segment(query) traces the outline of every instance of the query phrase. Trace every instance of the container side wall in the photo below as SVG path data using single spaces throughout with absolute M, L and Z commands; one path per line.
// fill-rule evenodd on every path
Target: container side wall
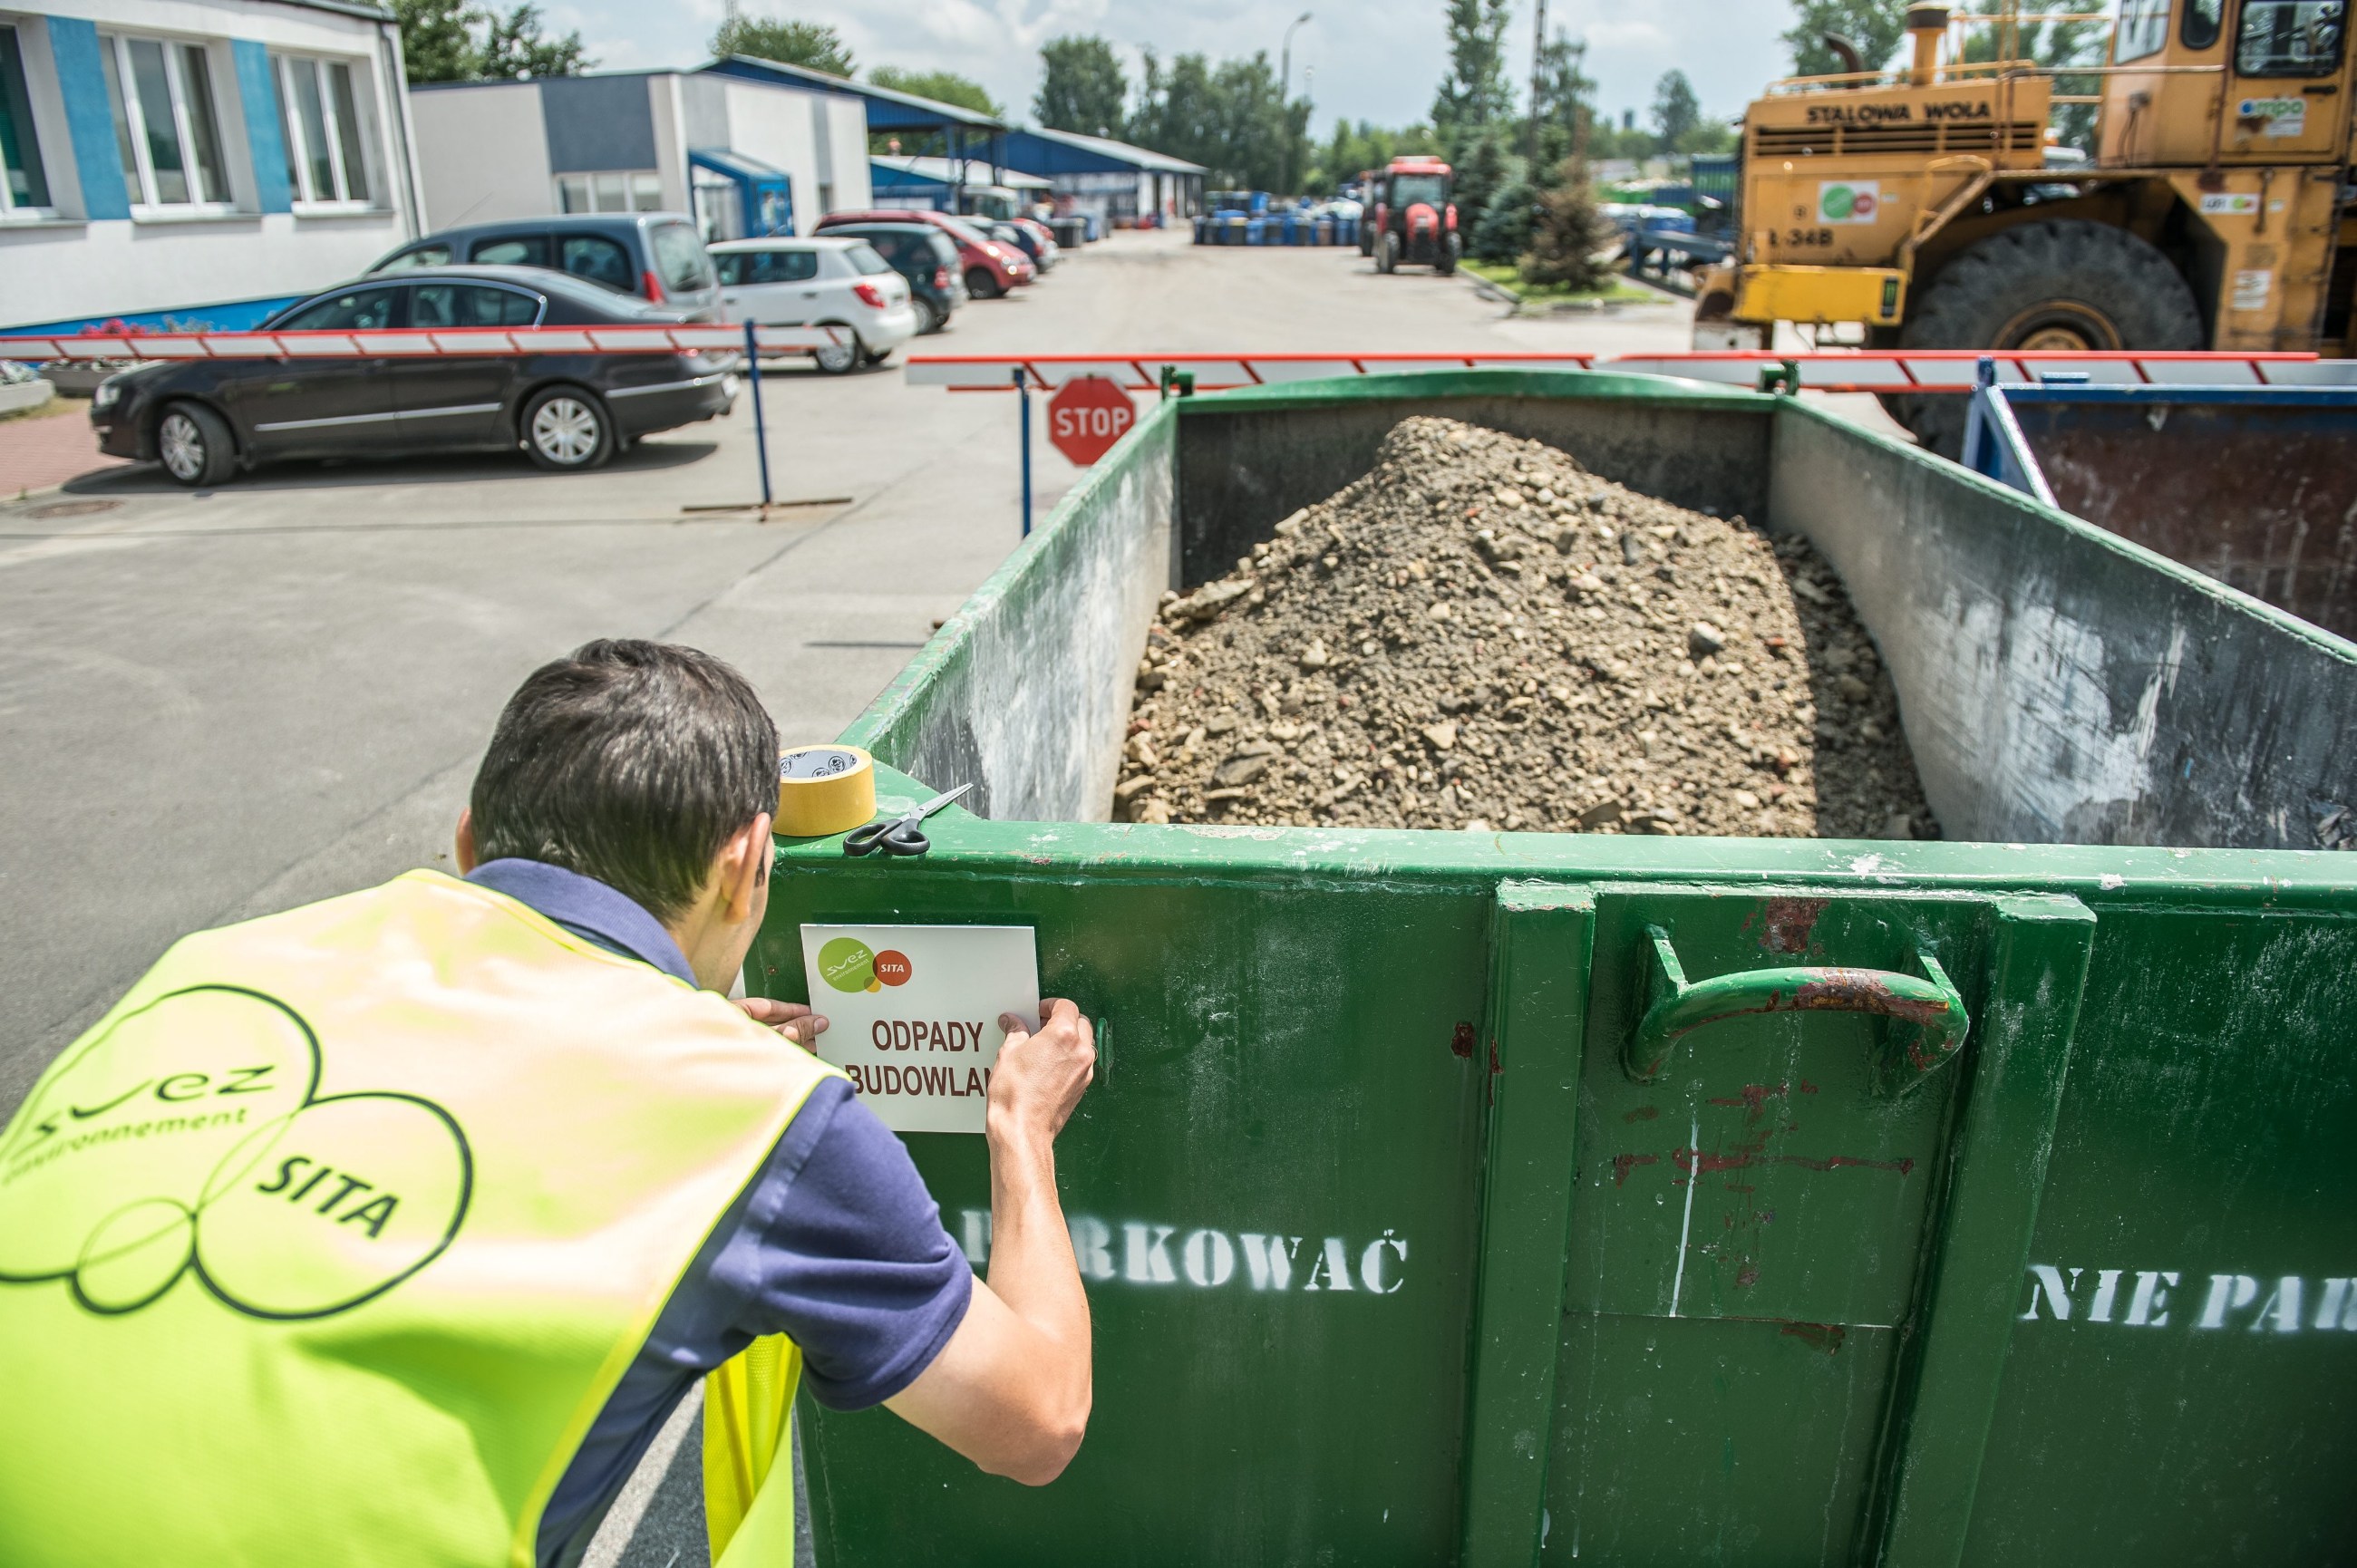
M 1107 818 L 1145 634 L 1169 573 L 1176 420 L 1159 408 L 1150 413 L 956 616 L 844 737 L 941 789 L 971 780 L 977 788 L 965 803 L 978 814 L 1007 820 L 1086 822 Z
M 2010 1350 L 1982 1466 L 1964 1563 L 2018 1565 L 2347 1563 L 2357 1547 L 2357 1421 L 2349 1396 L 2357 1380 L 2357 1211 L 2350 1202 L 2349 1133 L 2357 1104 L 2350 1042 L 2357 1025 L 2357 919 L 2340 912 L 2217 908 L 2204 894 L 2130 884 L 2117 903 L 2095 903 L 2098 931 L 2029 1264 L 2016 1283 Z
M 2313 849 L 2319 823 L 2352 800 L 2357 771 L 2357 649 L 2143 550 L 1981 479 L 1803 406 L 1787 403 L 1775 430 L 1771 508 L 1779 526 L 1804 532 L 1836 567 L 1892 674 L 1925 794 L 1951 839 Z

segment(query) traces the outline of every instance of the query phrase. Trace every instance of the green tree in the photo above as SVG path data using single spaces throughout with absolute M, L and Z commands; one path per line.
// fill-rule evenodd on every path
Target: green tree
M 1136 111 L 1129 124 L 1128 139 L 1150 149 L 1205 165 L 1210 188 L 1275 189 L 1290 171 L 1307 168 L 1308 104 L 1303 101 L 1283 102 L 1275 71 L 1264 50 L 1246 59 L 1226 59 L 1214 66 L 1201 54 L 1179 55 L 1166 70 L 1151 50 L 1146 52 Z
M 1554 168 L 1567 157 L 1585 152 L 1593 131 L 1595 82 L 1584 73 L 1586 41 L 1573 42 L 1560 32 L 1541 49 L 1530 113 L 1537 151 L 1537 168 Z M 1533 142 L 1526 129 L 1524 146 Z
M 1520 159 L 1511 157 L 1504 145 L 1505 128 L 1493 124 L 1477 134 L 1467 156 L 1454 165 L 1453 199 L 1458 210 L 1458 233 L 1470 237 L 1478 229 L 1498 196 L 1516 179 Z
M 1697 155 L 1722 156 L 1733 153 L 1738 145 L 1740 136 L 1733 126 L 1721 121 L 1706 119 L 1700 122 L 1681 137 L 1673 151 L 1689 156 Z
M 1964 61 L 1973 63 L 1990 62 L 2001 58 L 2029 61 L 2058 73 L 2051 80 L 2057 94 L 2093 95 L 2102 91 L 2099 76 L 2068 74 L 2061 68 L 2104 64 L 2105 37 L 2101 24 L 2085 22 L 2048 22 L 2033 20 L 2009 26 L 1988 24 L 1969 27 L 1964 34 Z M 2096 106 L 2092 104 L 2056 104 L 2050 116 L 2063 144 L 2092 152 Z M 1975 0 L 1970 11 L 1976 16 L 1997 17 L 2008 8 L 2001 0 Z
M 1657 83 L 1651 116 L 1656 133 L 1665 149 L 1677 149 L 1682 139 L 1694 130 L 1701 119 L 1699 101 L 1684 71 L 1674 69 L 1663 73 Z
M 1033 114 L 1041 126 L 1100 137 L 1118 137 L 1122 133 L 1128 84 L 1122 66 L 1111 45 L 1100 37 L 1067 35 L 1052 39 L 1039 50 L 1044 73 L 1033 104 Z
M 462 0 L 394 0 L 394 10 L 402 33 L 405 73 L 410 82 L 514 80 L 577 74 L 591 65 L 577 30 L 559 37 L 547 33 L 539 5 L 524 2 L 506 10 L 472 6 Z
M 1510 17 L 1509 0 L 1447 0 L 1446 23 L 1450 69 L 1437 89 L 1432 111 L 1432 126 L 1454 158 L 1463 158 L 1491 124 L 1510 111 L 1511 94 L 1504 70 L 1504 36 Z
M 1499 189 L 1472 229 L 1468 252 L 1474 260 L 1495 263 L 1511 263 L 1532 246 L 1539 195 L 1524 181 L 1516 180 Z
M 393 0 L 393 9 L 399 24 L 406 78 L 411 83 L 475 81 L 479 52 L 468 25 L 472 13 L 465 0 Z
M 1597 259 L 1613 242 L 1616 232 L 1596 206 L 1585 165 L 1567 159 L 1555 172 L 1555 183 L 1541 195 L 1531 250 L 1523 256 L 1517 271 L 1525 282 L 1538 285 L 1563 285 L 1582 293 L 1602 289 L 1611 282 L 1609 267 Z
M 716 59 L 739 55 L 801 66 L 845 78 L 854 76 L 854 57 L 833 27 L 816 22 L 733 16 L 724 21 L 712 40 L 711 48 Z
M 1439 152 L 1438 142 L 1427 125 L 1416 124 L 1394 129 L 1379 126 L 1364 119 L 1356 123 L 1337 119 L 1331 137 L 1314 150 L 1311 166 L 1302 181 L 1305 192 L 1325 192 L 1355 179 L 1363 171 L 1383 169 L 1395 156 L 1434 155 Z
M 982 85 L 959 74 L 946 70 L 915 71 L 886 65 L 871 70 L 869 79 L 876 86 L 963 107 L 996 118 L 1004 118 L 1005 112 Z
M 1876 70 L 1889 63 L 1905 37 L 1904 19 L 1910 0 L 1794 0 L 1796 24 L 1781 37 L 1792 51 L 1795 75 L 1828 75 L 1846 71 L 1848 68 L 1823 40 L 1826 32 L 1840 36 L 1855 45 L 1866 70 Z
M 519 80 L 577 74 L 589 64 L 578 31 L 554 38 L 545 32 L 538 5 L 521 3 L 506 12 L 493 10 L 481 13 L 484 34 L 477 75 L 485 80 Z

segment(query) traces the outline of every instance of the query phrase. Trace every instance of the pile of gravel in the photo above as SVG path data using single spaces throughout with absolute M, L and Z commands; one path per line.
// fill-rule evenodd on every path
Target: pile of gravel
M 1446 419 L 1415 416 L 1386 435 L 1374 471 L 1286 521 L 1227 576 L 1162 602 L 1141 670 L 1114 814 L 1125 821 L 1837 837 L 1937 837 L 1900 726 L 1894 691 L 1836 576 L 1805 542 L 1679 508 L 1599 478 L 1558 449 Z

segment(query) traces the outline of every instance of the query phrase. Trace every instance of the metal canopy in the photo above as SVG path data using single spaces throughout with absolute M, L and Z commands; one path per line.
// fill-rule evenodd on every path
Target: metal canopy
M 709 73 L 856 99 L 862 103 L 869 131 L 939 134 L 943 138 L 946 156 L 963 170 L 966 163 L 987 163 L 992 171 L 992 183 L 1000 183 L 1006 165 L 1006 141 L 1009 129 L 1005 122 L 976 111 L 780 61 L 737 54 L 698 68 L 697 74 Z

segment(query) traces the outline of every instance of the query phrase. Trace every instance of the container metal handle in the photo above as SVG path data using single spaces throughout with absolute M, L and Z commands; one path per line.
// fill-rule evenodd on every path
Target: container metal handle
M 1624 1067 L 1633 1080 L 1649 1082 L 1660 1075 L 1673 1048 L 1686 1034 L 1727 1018 L 1785 1012 L 1825 1011 L 1870 1014 L 1921 1026 L 1919 1036 L 1886 1046 L 1876 1066 L 1876 1089 L 1885 1095 L 1903 1094 L 1952 1058 L 1966 1037 L 1970 1024 L 1962 999 L 1934 957 L 1919 947 L 1913 952 L 1923 976 L 1889 971 L 1824 966 L 1791 966 L 1733 972 L 1689 983 L 1666 930 L 1648 926 L 1652 950 L 1651 1004 L 1624 1050 Z

